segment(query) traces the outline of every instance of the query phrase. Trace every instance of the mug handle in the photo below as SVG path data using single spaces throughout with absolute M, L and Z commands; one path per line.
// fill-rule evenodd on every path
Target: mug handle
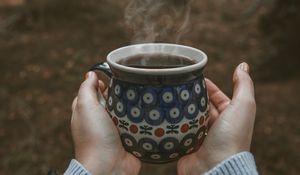
M 93 66 L 88 70 L 90 71 L 94 71 L 97 75 L 99 79 L 103 80 L 103 81 L 107 88 L 108 86 L 109 88 L 109 84 L 112 77 L 112 72 L 107 62 L 101 62 L 103 63 L 98 63 Z M 105 106 L 106 101 L 107 99 L 103 97 L 103 96 L 100 92 L 99 95 L 99 99 L 101 104 Z

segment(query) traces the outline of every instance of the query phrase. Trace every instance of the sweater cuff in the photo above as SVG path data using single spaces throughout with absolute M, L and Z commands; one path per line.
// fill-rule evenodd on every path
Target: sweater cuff
M 255 161 L 253 155 L 249 152 L 241 152 L 230 157 L 219 164 L 209 171 L 204 174 L 207 175 L 241 175 L 245 174 L 254 175 L 258 175 L 257 169 L 256 168 Z
M 87 172 L 89 171 L 85 169 L 77 160 L 73 159 L 72 159 L 67 169 L 64 173 L 64 175 L 91 175 L 91 173 Z

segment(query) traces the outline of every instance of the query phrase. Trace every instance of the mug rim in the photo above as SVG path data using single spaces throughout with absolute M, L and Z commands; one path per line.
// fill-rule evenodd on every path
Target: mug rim
M 207 55 L 202 51 L 198 49 L 189 46 L 177 44 L 165 43 L 144 43 L 140 44 L 135 44 L 122 47 L 114 50 L 110 52 L 107 56 L 107 61 L 109 65 L 113 68 L 126 72 L 138 74 L 149 75 L 169 75 L 185 73 L 194 71 L 199 70 L 205 66 L 207 62 Z M 164 47 L 168 48 L 172 48 L 174 50 L 170 53 L 168 52 L 158 51 L 154 49 L 153 52 L 142 52 L 138 53 L 138 52 L 130 54 L 124 57 L 133 56 L 138 54 L 153 53 L 163 53 L 172 54 L 172 52 L 181 49 L 181 50 L 185 50 L 185 53 L 189 52 L 189 53 L 193 52 L 193 53 L 198 55 L 198 58 L 191 58 L 198 62 L 194 64 L 181 67 L 169 68 L 152 69 L 142 68 L 131 67 L 116 63 L 120 60 L 125 56 L 121 57 L 120 52 L 124 52 L 127 54 L 126 50 L 131 50 L 135 49 L 138 50 L 138 49 L 142 50 L 142 47 L 155 48 L 164 49 Z M 189 58 L 191 57 L 186 54 L 182 53 L 180 55 L 178 54 L 174 54 L 172 55 L 183 56 Z

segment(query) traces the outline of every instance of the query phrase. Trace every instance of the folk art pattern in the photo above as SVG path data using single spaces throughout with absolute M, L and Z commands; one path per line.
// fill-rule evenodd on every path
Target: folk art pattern
M 147 162 L 156 163 L 161 163 L 175 160 L 184 155 L 196 151 L 200 146 L 204 138 L 207 131 L 208 117 L 208 97 L 204 80 L 202 76 L 199 79 L 175 86 L 150 86 L 134 84 L 115 79 L 111 79 L 106 107 L 113 121 L 118 128 L 123 145 L 126 150 L 142 160 Z

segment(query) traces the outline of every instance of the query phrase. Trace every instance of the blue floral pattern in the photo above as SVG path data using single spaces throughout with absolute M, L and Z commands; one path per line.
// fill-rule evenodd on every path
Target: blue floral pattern
M 127 108 L 127 115 L 130 121 L 135 122 L 133 123 L 138 123 L 143 121 L 144 119 L 144 112 L 142 108 L 141 108 L 137 105 L 128 105 Z
M 148 124 L 157 126 L 158 125 L 162 123 L 164 119 L 164 113 L 161 109 L 157 107 L 152 107 L 154 108 L 148 108 L 145 113 L 145 119 Z
M 208 95 L 203 77 L 199 77 L 198 79 L 174 86 L 151 86 L 135 84 L 126 82 L 116 79 L 111 80 L 106 106 L 106 108 L 113 119 L 120 133 L 121 140 L 124 148 L 138 158 L 147 162 L 158 163 L 171 161 L 179 158 L 179 157 L 197 150 L 203 141 L 207 130 L 206 123 L 200 122 L 200 117 L 207 118 L 208 104 Z M 180 134 L 180 140 L 178 136 Z
M 172 153 L 175 152 L 178 147 L 179 143 L 177 139 L 172 137 L 168 137 L 164 139 L 159 143 L 159 149 L 163 151 L 164 152 Z
M 199 111 L 204 112 L 207 108 L 208 97 L 207 96 L 205 84 L 201 79 L 189 82 L 185 84 L 172 87 L 168 86 L 149 87 L 147 86 L 132 84 L 114 79 L 112 85 L 107 102 L 108 103 L 107 107 L 109 111 L 115 110 L 114 111 L 118 117 L 123 117 L 126 113 L 131 121 L 137 123 L 142 122 L 144 118 L 149 125 L 157 125 L 165 120 L 169 123 L 174 124 L 179 123 L 183 117 L 190 119 L 194 119 L 198 115 Z M 140 110 L 144 108 L 144 111 Z

